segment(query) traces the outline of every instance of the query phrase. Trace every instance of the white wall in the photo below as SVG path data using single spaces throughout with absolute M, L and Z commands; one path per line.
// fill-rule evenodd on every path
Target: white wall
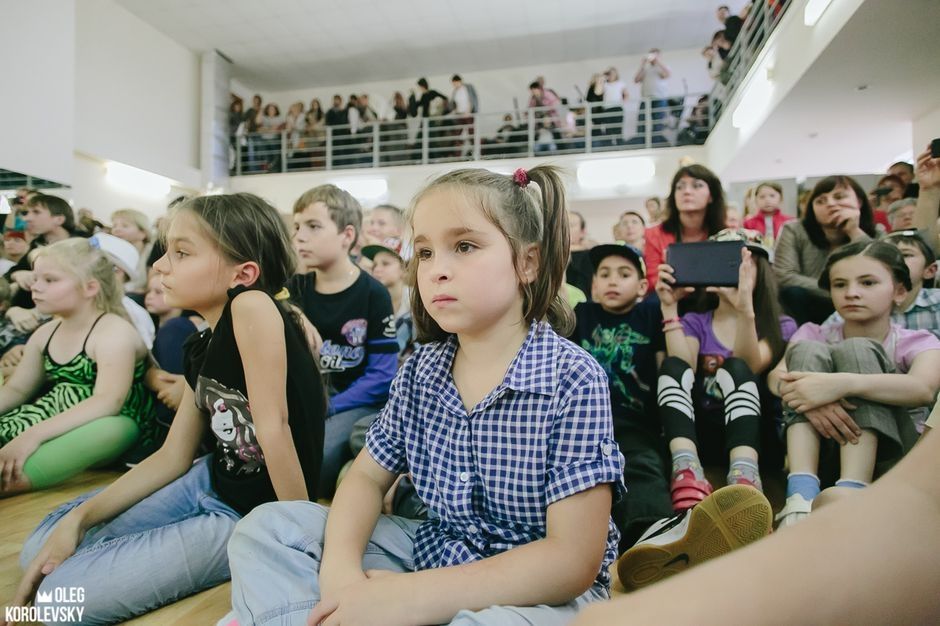
M 69 200 L 76 211 L 80 208 L 90 208 L 99 220 L 106 224 L 110 223 L 110 214 L 117 209 L 132 208 L 142 211 L 152 219 L 165 214 L 167 202 L 184 193 L 194 193 L 191 189 L 173 187 L 168 195 L 159 197 L 147 196 L 114 186 L 105 176 L 105 162 L 92 156 L 75 153 L 73 167 L 73 183 L 70 189 L 52 192 Z
M 478 72 L 462 72 L 456 69 L 465 82 L 473 84 L 478 94 L 481 113 L 509 111 L 513 109 L 513 97 L 517 98 L 519 107 L 526 108 L 529 99 L 528 85 L 539 75 L 544 75 L 547 85 L 572 103 L 579 102 L 578 88 L 586 92 L 591 75 L 605 71 L 610 65 L 617 68 L 623 81 L 628 82 L 631 99 L 639 99 L 639 85 L 633 84 L 633 77 L 639 66 L 640 54 L 539 66 L 514 67 Z M 291 103 L 301 100 L 307 109 L 312 98 L 319 98 L 325 110 L 330 108 L 333 94 L 339 94 L 346 100 L 351 93 L 365 93 L 369 95 L 371 105 L 382 118 L 391 111 L 391 99 L 395 91 L 401 91 L 407 100 L 409 89 L 416 88 L 417 75 L 411 80 L 397 80 L 312 88 L 299 90 L 274 92 L 259 91 L 265 103 L 270 101 L 278 104 L 283 114 Z M 672 93 L 679 96 L 685 93 L 703 93 L 711 89 L 712 81 L 708 76 L 701 48 L 663 51 L 663 60 L 673 73 L 668 82 Z M 451 74 L 426 76 L 431 87 L 449 97 L 452 91 Z M 238 81 L 232 81 L 233 92 L 242 97 L 248 107 L 254 90 L 250 86 Z
M 75 0 L 33 0 L 26 2 L 9 0 L 2 3 L 2 35 L 0 39 L 0 57 L 2 61 L 3 87 L 0 93 L 0 118 L 4 121 L 0 139 L 0 168 L 7 169 L 67 184 L 71 181 L 74 95 L 74 69 L 73 65 L 75 10 Z
M 930 143 L 934 138 L 940 138 L 940 108 L 938 108 L 913 121 L 912 129 L 913 149 L 913 154 L 915 159 Z
M 807 0 L 794 0 L 767 42 L 733 97 L 726 105 L 726 110 L 711 133 L 707 143 L 709 158 L 717 174 L 733 180 L 746 179 L 756 175 L 752 172 L 742 174 L 727 170 L 761 126 L 798 82 L 865 0 L 842 0 L 832 3 L 814 27 L 806 27 L 802 21 Z M 754 98 L 748 101 L 755 107 L 763 109 L 746 128 L 735 128 L 732 123 L 734 111 L 745 97 L 752 97 L 755 89 L 766 94 L 763 98 Z
M 596 240 L 605 241 L 611 239 L 610 228 L 618 215 L 629 208 L 642 208 L 644 199 L 652 195 L 665 196 L 681 157 L 688 157 L 701 162 L 706 154 L 702 146 L 681 147 L 608 154 L 606 158 L 651 158 L 654 164 L 655 176 L 645 183 L 633 185 L 618 185 L 615 179 L 611 188 L 590 190 L 581 188 L 576 179 L 577 164 L 598 159 L 587 155 L 566 156 L 551 158 L 500 160 L 441 165 L 392 167 L 373 170 L 366 169 L 231 177 L 229 192 L 252 192 L 268 200 L 283 213 L 291 213 L 294 201 L 305 191 L 317 185 L 328 183 L 341 184 L 345 181 L 367 178 L 381 178 L 387 181 L 388 193 L 385 198 L 362 201 L 366 210 L 384 202 L 389 202 L 403 207 L 408 205 L 415 194 L 434 177 L 457 167 L 483 167 L 508 174 L 518 167 L 530 168 L 540 163 L 550 163 L 563 168 L 570 209 L 582 211 L 588 223 L 588 230 Z
M 198 56 L 139 19 L 112 0 L 83 0 L 75 5 L 75 150 L 99 158 L 117 161 L 159 174 L 194 187 L 201 185 L 199 153 L 200 135 L 200 62 Z M 32 11 L 33 2 L 23 3 Z

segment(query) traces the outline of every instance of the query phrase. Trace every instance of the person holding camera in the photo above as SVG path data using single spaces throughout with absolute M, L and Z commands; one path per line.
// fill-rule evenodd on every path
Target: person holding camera
M 668 143 L 662 133 L 665 127 L 662 121 L 665 116 L 665 110 L 667 106 L 668 84 L 667 80 L 671 74 L 669 68 L 662 62 L 660 49 L 653 48 L 641 60 L 640 66 L 634 78 L 634 82 L 641 85 L 641 100 L 637 122 L 637 137 L 645 142 L 647 115 L 651 116 L 653 121 L 651 140 L 652 144 Z
M 606 143 L 611 146 L 623 144 L 623 105 L 629 99 L 626 83 L 620 79 L 616 68 L 610 67 L 604 74 L 606 81 L 602 83 L 598 82 L 594 84 L 593 90 L 601 89 L 602 95 L 602 110 L 601 119 L 597 120 L 598 125 L 604 129 L 603 133 L 606 137 Z
M 777 297 L 777 287 L 770 264 L 770 252 L 761 242 L 762 235 L 755 231 L 727 229 L 712 237 L 709 241 L 743 241 L 736 287 L 707 287 L 704 303 L 707 312 L 678 315 L 677 290 L 689 294 L 691 287 L 676 288 L 677 276 L 672 265 L 660 265 L 656 290 L 661 304 L 667 357 L 660 367 L 657 398 L 664 431 L 672 459 L 671 495 L 674 508 L 679 512 L 691 508 L 713 491 L 704 473 L 702 459 L 709 463 L 729 463 L 727 484 L 743 484 L 762 489 L 758 461 L 762 431 L 761 416 L 772 413 L 772 408 L 762 409 L 759 378 L 782 358 L 788 339 L 797 329 L 794 319 L 783 315 Z

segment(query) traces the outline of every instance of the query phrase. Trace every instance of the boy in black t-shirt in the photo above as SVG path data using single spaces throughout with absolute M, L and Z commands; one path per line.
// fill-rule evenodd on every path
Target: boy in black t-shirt
M 294 275 L 288 286 L 291 297 L 318 330 L 323 340 L 320 350 L 320 369 L 330 393 L 329 415 L 326 422 L 324 454 L 319 493 L 321 497 L 328 497 L 333 493 L 340 468 L 351 457 L 348 441 L 354 422 L 366 416 L 377 413 L 386 401 L 391 383 L 396 373 L 398 345 L 390 295 L 384 286 L 356 266 L 348 255 L 360 234 L 362 213 L 359 203 L 348 193 L 333 185 L 323 185 L 307 191 L 295 202 L 293 244 L 303 270 L 310 273 Z
M 627 549 L 654 521 L 673 515 L 669 486 L 669 462 L 658 413 L 655 393 L 658 368 L 666 353 L 659 303 L 639 302 L 648 289 L 642 253 L 630 246 L 619 244 L 606 244 L 593 247 L 588 254 L 594 269 L 592 289 L 597 301 L 580 303 L 575 309 L 576 327 L 571 339 L 591 354 L 606 371 L 609 382 L 615 437 L 625 458 L 624 479 L 628 491 L 626 497 L 614 506 L 612 515 L 622 534 L 620 550 Z

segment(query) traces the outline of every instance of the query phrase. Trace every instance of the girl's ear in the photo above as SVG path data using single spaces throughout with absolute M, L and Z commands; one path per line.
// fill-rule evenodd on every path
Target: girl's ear
M 895 290 L 893 298 L 894 306 L 895 309 L 898 309 L 908 295 L 908 291 L 904 285 L 896 282 L 895 286 Z
M 237 265 L 235 269 L 235 273 L 230 284 L 230 288 L 240 285 L 247 287 L 251 286 L 257 281 L 260 276 L 260 268 L 256 262 L 249 261 L 244 263 Z
M 522 254 L 520 272 L 523 281 L 527 284 L 531 284 L 537 278 L 540 262 L 540 251 L 537 244 L 530 244 L 523 250 Z
M 82 287 L 82 291 L 83 297 L 90 299 L 95 298 L 101 290 L 100 283 L 96 280 L 92 279 L 84 283 Z

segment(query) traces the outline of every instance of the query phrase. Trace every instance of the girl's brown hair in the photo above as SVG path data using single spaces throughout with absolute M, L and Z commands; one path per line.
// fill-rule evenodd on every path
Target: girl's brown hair
M 513 176 L 499 174 L 483 169 L 459 169 L 440 176 L 418 193 L 408 211 L 408 221 L 413 227 L 414 208 L 431 191 L 447 188 L 458 191 L 467 198 L 469 204 L 479 207 L 487 219 L 496 226 L 508 241 L 513 255 L 515 269 L 523 299 L 523 315 L 526 322 L 546 319 L 559 334 L 567 336 L 574 327 L 574 315 L 566 300 L 560 296 L 569 256 L 569 231 L 564 187 L 557 168 L 550 166 L 539 166 L 527 171 L 527 177 L 534 185 L 523 187 L 516 183 Z M 442 341 L 449 336 L 428 313 L 416 288 L 417 256 L 409 262 L 408 279 L 410 285 L 412 314 L 419 342 Z M 526 247 L 534 243 L 538 249 L 538 270 L 532 283 L 524 279 L 521 264 Z

